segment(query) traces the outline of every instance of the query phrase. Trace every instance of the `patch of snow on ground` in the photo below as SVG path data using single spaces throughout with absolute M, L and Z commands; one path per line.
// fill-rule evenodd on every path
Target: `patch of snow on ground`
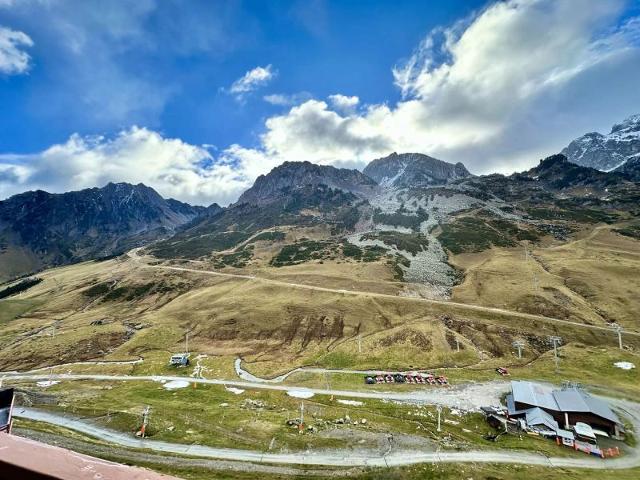
M 620 361 L 622 362 L 617 362 L 613 365 L 624 370 L 630 370 L 635 368 L 635 364 L 628 362 Z
M 172 390 L 181 389 L 189 386 L 189 382 L 185 380 L 174 380 L 168 382 L 164 384 L 164 388 L 167 390 Z
M 226 387 L 225 385 L 225 389 L 228 391 L 237 395 L 241 394 L 245 392 L 245 390 L 239 388 L 233 387 Z
M 46 381 L 41 381 L 37 382 L 37 386 L 39 387 L 46 388 L 57 384 L 61 382 L 57 381 L 48 380 Z
M 314 394 L 312 391 L 305 389 L 290 389 L 292 390 L 287 390 L 287 395 L 293 397 L 297 398 L 306 399 L 310 398 L 314 396 Z
M 353 406 L 362 406 L 364 402 L 352 400 L 338 399 L 337 402 L 341 404 Z

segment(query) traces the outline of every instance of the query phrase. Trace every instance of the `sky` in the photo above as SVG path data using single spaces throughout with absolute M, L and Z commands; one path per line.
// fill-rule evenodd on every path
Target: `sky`
M 612 125 L 640 110 L 640 0 L 453 0 L 438 2 L 395 0 L 208 1 L 204 0 L 0 0 L 0 199 L 34 188 L 57 192 L 103 186 L 109 182 L 145 183 L 165 196 L 200 205 L 233 203 L 253 181 L 284 161 L 306 161 L 361 170 L 370 160 L 396 152 L 420 152 L 451 162 L 463 162 L 474 174 L 509 173 L 530 167 L 588 131 L 608 132 Z

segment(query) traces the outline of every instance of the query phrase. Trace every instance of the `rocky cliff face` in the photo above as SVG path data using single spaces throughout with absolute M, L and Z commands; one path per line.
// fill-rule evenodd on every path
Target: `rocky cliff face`
M 325 185 L 330 188 L 352 193 L 360 197 L 366 197 L 374 193 L 377 189 L 377 183 L 357 170 L 341 169 L 330 166 L 323 166 L 304 161 L 306 162 L 286 162 L 275 168 L 266 175 L 262 175 L 257 178 L 253 186 L 242 194 L 237 203 L 238 204 L 246 203 L 259 205 L 268 203 L 296 189 L 312 186 Z
M 640 182 L 640 153 L 630 158 L 622 165 L 617 168 L 612 172 L 620 173 L 631 180 L 636 182 Z
M 462 163 L 452 164 L 418 153 L 410 153 L 400 154 L 394 153 L 386 157 L 374 160 L 362 172 L 373 179 L 383 188 L 404 188 L 443 185 L 451 181 L 472 176 Z
M 570 161 L 582 166 L 594 168 L 603 171 L 611 171 L 621 168 L 628 160 L 640 157 L 640 115 L 634 115 L 619 124 L 614 125 L 608 135 L 595 132 L 588 133 L 570 143 L 562 152 Z
M 556 154 L 541 160 L 537 166 L 525 172 L 513 174 L 511 177 L 514 182 L 525 180 L 531 180 L 550 189 L 557 190 L 562 190 L 579 187 L 587 187 L 599 189 L 607 188 L 610 185 L 617 184 L 624 181 L 623 175 L 616 173 L 608 173 L 589 167 L 584 167 L 568 161 L 567 157 L 561 154 Z
M 165 200 L 154 190 L 142 184 L 111 183 L 102 188 L 94 188 L 61 194 L 52 194 L 42 191 L 25 192 L 0 202 L 0 278 L 5 279 L 47 266 L 56 265 L 119 253 L 136 245 L 168 235 L 178 227 L 194 219 L 206 209 L 199 207 L 194 207 L 175 200 Z

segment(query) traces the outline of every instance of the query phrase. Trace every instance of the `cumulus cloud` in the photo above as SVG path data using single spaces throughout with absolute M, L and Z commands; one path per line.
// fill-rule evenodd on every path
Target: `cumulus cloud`
M 0 73 L 8 75 L 22 74 L 27 72 L 30 66 L 31 56 L 22 49 L 33 46 L 33 42 L 31 38 L 23 32 L 14 30 L 4 27 L 0 27 Z
M 233 83 L 229 89 L 229 93 L 236 96 L 237 99 L 241 100 L 248 94 L 266 85 L 277 75 L 270 64 L 265 67 L 258 66 L 253 69 L 248 71 L 241 77 L 235 81 Z
M 394 67 L 391 73 L 404 98 L 395 105 L 380 104 L 366 106 L 356 113 L 357 98 L 337 94 L 329 97 L 332 109 L 324 102 L 312 100 L 293 108 L 287 114 L 267 119 L 261 147 L 255 150 L 270 159 L 307 160 L 329 163 L 363 164 L 372 158 L 395 151 L 416 151 L 428 153 L 450 161 L 463 161 L 476 173 L 496 171 L 510 172 L 530 165 L 542 156 L 558 151 L 574 137 L 595 128 L 606 129 L 614 122 L 633 112 L 640 103 L 640 91 L 633 80 L 640 77 L 640 21 L 633 17 L 620 24 L 624 3 L 616 0 L 594 3 L 588 0 L 512 0 L 492 4 L 482 11 L 447 28 L 438 28 L 428 34 L 409 58 Z
M 54 145 L 40 153 L 29 155 L 0 155 L 0 199 L 22 191 L 39 188 L 52 192 L 61 192 L 103 185 L 111 181 L 117 182 L 144 183 L 155 188 L 163 196 L 176 198 L 190 203 L 207 205 L 214 200 L 226 203 L 236 198 L 247 185 L 248 180 L 231 164 L 224 159 L 214 163 L 210 153 L 206 148 L 189 144 L 177 139 L 165 138 L 158 133 L 145 128 L 133 127 L 118 133 L 113 139 L 101 136 L 85 137 L 74 134 L 65 143 Z
M 358 105 L 359 101 L 359 97 L 355 96 L 347 96 L 340 94 L 329 95 L 328 99 L 334 108 L 340 111 L 344 111 L 349 112 Z
M 309 99 L 289 104 L 291 97 L 271 95 L 264 101 L 289 107 L 284 113 L 267 118 L 256 147 L 232 145 L 213 154 L 204 147 L 191 145 L 142 128 L 127 129 L 112 139 L 73 136 L 65 143 L 28 158 L 0 157 L 0 194 L 13 193 L 35 185 L 58 191 L 102 184 L 112 180 L 148 183 L 164 195 L 201 204 L 217 201 L 223 204 L 231 202 L 259 176 L 282 162 L 306 160 L 339 166 L 362 167 L 371 159 L 394 152 L 424 152 L 447 161 L 462 161 L 475 173 L 510 172 L 531 166 L 541 157 L 558 151 L 572 139 L 586 131 L 607 130 L 612 124 L 637 111 L 640 99 L 637 81 L 640 76 L 640 19 L 634 16 L 621 21 L 625 7 L 623 1 L 594 2 L 587 0 L 513 0 L 497 2 L 452 26 L 431 31 L 408 58 L 396 65 L 391 72 L 403 98 L 395 104 L 362 105 L 358 98 L 335 94 L 323 100 Z M 270 66 L 253 69 L 234 83 L 228 92 L 241 97 L 266 83 L 275 75 Z

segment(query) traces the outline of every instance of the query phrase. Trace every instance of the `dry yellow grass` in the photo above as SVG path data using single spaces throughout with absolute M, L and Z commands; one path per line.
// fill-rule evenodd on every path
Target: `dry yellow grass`
M 570 341 L 593 345 L 615 345 L 615 337 L 611 332 L 586 329 L 503 312 L 473 310 L 457 304 L 426 303 L 416 299 L 310 290 L 256 280 L 219 277 L 199 273 L 152 269 L 128 258 L 99 262 L 90 262 L 43 272 L 44 281 L 15 299 L 2 300 L 10 312 L 0 325 L 0 336 L 5 346 L 0 353 L 0 368 L 24 368 L 92 358 L 129 359 L 140 355 L 159 359 L 182 349 L 187 330 L 192 350 L 225 359 L 222 371 L 229 372 L 232 359 L 239 355 L 254 363 L 257 372 L 278 373 L 300 365 L 322 365 L 343 368 L 430 368 L 477 363 L 481 350 L 485 357 L 498 359 L 511 354 L 511 341 L 524 338 L 534 352 L 542 353 L 550 347 L 544 343 L 547 335 L 560 334 Z M 522 249 L 496 249 L 478 254 L 456 256 L 453 261 L 468 272 L 464 283 L 455 289 L 454 301 L 530 312 L 605 326 L 607 316 L 619 317 L 630 330 L 637 325 L 632 313 L 638 309 L 638 242 L 601 229 L 565 246 L 537 248 L 533 253 L 535 260 L 526 261 Z M 333 288 L 395 294 L 399 284 L 389 281 L 390 273 L 383 263 L 328 262 L 312 263 L 276 269 L 262 264 L 248 269 L 260 277 Z M 102 296 L 87 296 L 87 290 L 98 285 L 132 288 L 151 283 L 163 288 L 130 300 L 123 297 L 106 302 Z M 586 296 L 576 278 L 590 285 L 597 293 Z M 361 335 L 365 354 L 358 354 L 357 335 Z M 539 280 L 536 292 L 531 281 L 532 272 L 536 272 Z M 625 343 L 635 345 L 638 339 L 629 336 Z M 460 353 L 455 348 L 456 338 L 463 347 Z M 103 320 L 103 325 L 90 325 L 97 320 Z
M 465 281 L 454 289 L 453 301 L 510 309 L 606 326 L 607 321 L 617 321 L 628 328 L 639 329 L 640 323 L 635 313 L 640 309 L 640 297 L 637 293 L 640 288 L 640 242 L 611 232 L 608 227 L 599 227 L 583 238 L 560 246 L 533 248 L 528 259 L 523 248 L 505 249 L 494 249 L 475 254 L 456 255 L 451 262 L 466 271 Z

